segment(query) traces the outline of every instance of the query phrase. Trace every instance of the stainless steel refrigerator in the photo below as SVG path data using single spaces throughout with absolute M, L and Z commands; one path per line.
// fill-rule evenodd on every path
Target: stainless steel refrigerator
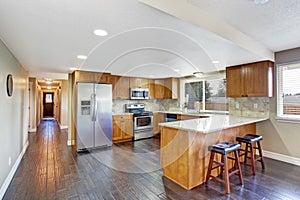
M 79 83 L 77 83 L 77 113 L 76 128 L 77 132 L 76 139 L 77 152 L 85 151 L 86 150 L 100 147 L 111 146 L 112 144 L 112 86 L 108 84 Z

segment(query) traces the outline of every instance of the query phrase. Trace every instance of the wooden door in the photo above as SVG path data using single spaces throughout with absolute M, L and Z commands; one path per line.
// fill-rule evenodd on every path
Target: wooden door
M 53 117 L 54 111 L 54 93 L 52 92 L 44 92 L 43 95 L 43 117 Z
M 244 78 L 243 78 L 246 72 L 245 68 L 241 67 L 242 66 L 239 66 L 235 67 L 227 67 L 226 70 L 226 96 L 229 97 L 243 97 L 246 95 L 244 82 Z

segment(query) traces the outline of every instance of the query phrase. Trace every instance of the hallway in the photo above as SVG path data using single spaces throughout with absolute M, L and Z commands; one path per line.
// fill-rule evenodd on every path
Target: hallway
M 156 138 L 114 145 L 110 148 L 100 150 L 96 150 L 90 153 L 78 155 L 72 153 L 71 148 L 67 146 L 67 131 L 59 129 L 57 122 L 51 119 L 46 119 L 40 124 L 37 133 L 29 133 L 29 146 L 9 187 L 3 199 L 89 199 L 113 199 L 117 200 L 126 199 L 217 199 L 300 199 L 300 167 L 269 159 L 266 159 L 267 170 L 263 172 L 259 169 L 256 176 L 251 175 L 250 170 L 244 169 L 243 172 L 245 185 L 242 187 L 238 185 L 238 177 L 232 177 L 231 182 L 231 188 L 232 192 L 230 196 L 224 195 L 224 189 L 223 185 L 212 181 L 206 186 L 204 184 L 189 191 L 183 189 L 166 178 L 162 177 L 162 171 L 159 166 L 159 145 L 160 141 Z

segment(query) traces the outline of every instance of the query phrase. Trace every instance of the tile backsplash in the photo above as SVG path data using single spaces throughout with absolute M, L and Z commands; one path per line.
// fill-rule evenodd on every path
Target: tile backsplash
M 270 99 L 267 97 L 258 97 L 256 98 L 229 98 L 229 113 L 230 115 L 248 117 L 269 117 L 269 103 Z
M 154 111 L 179 111 L 180 105 L 179 100 L 167 99 L 152 99 L 148 100 L 113 100 L 113 112 L 116 113 L 124 113 L 125 111 L 125 104 L 134 103 L 144 103 L 145 105 L 145 110 Z

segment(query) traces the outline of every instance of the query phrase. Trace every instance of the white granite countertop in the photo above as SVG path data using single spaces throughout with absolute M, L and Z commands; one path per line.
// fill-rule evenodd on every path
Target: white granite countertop
M 233 116 L 231 115 L 211 114 L 210 117 L 204 118 L 200 118 L 188 120 L 179 121 L 162 123 L 159 124 L 160 126 L 165 127 L 173 128 L 188 131 L 192 131 L 202 133 L 208 133 L 224 129 L 231 128 L 243 125 L 259 122 L 263 121 L 268 120 L 268 118 L 240 117 Z

